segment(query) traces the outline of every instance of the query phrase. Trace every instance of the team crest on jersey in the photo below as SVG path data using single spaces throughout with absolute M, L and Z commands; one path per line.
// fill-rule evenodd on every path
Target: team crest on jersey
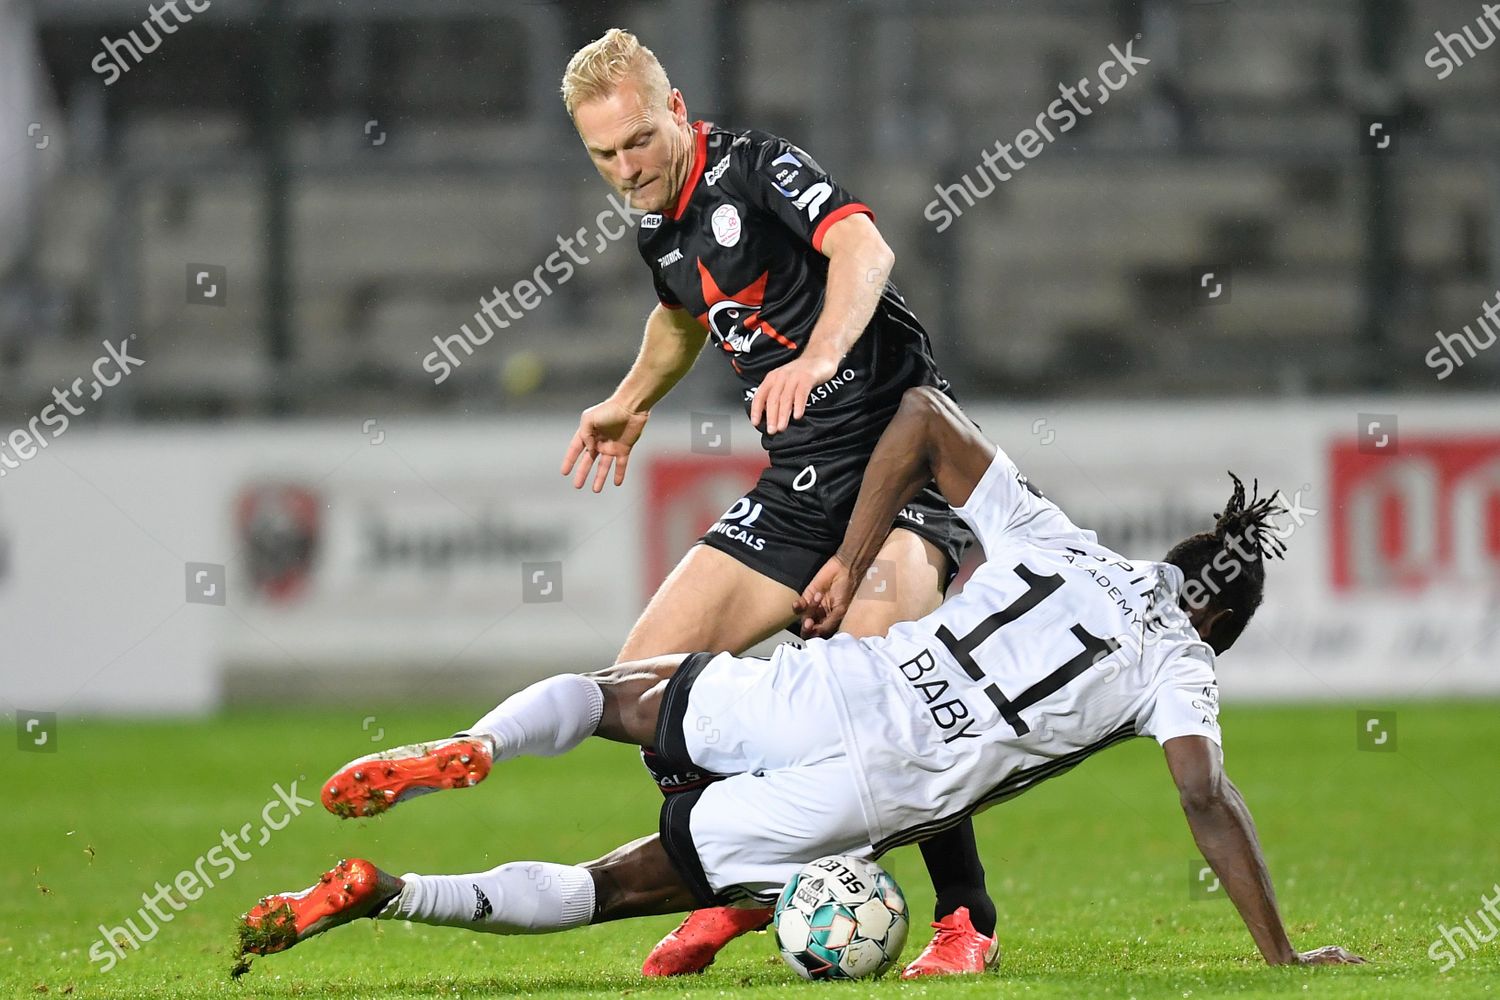
M 726 247 L 734 247 L 739 241 L 742 230 L 741 219 L 735 206 L 728 204 L 721 206 L 712 213 L 711 220 L 711 226 L 716 239 L 719 244 Z
M 753 283 L 731 295 L 721 290 L 701 260 L 697 262 L 706 310 L 697 317 L 714 337 L 724 351 L 738 355 L 747 352 L 762 333 L 788 349 L 795 350 L 795 344 L 783 336 L 761 318 L 760 309 L 763 304 L 769 272 L 762 273 Z
M 642 216 L 639 222 L 640 229 L 652 229 L 659 228 L 663 221 L 663 216 L 659 213 L 651 213 Z

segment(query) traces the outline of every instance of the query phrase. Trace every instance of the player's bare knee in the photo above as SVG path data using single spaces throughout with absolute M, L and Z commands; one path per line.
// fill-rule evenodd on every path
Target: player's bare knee
M 594 923 L 601 922 L 633 916 L 632 898 L 634 894 L 625 888 L 609 867 L 600 865 L 596 862 L 585 866 L 593 880 L 595 893 Z
M 596 860 L 582 864 L 593 880 L 595 895 L 594 923 L 673 912 L 691 905 L 687 892 L 663 855 L 659 859 L 653 856 L 660 850 L 655 844 L 656 838 L 648 837 L 624 846 Z
M 903 393 L 900 405 L 901 410 L 920 416 L 925 419 L 944 411 L 947 397 L 934 387 L 928 386 L 917 386 L 906 389 Z
M 597 683 L 603 696 L 602 711 L 596 734 L 602 738 L 629 743 L 634 727 L 634 702 L 639 696 L 639 677 L 629 669 L 630 664 L 621 664 L 585 675 Z
M 691 906 L 691 900 L 671 893 L 661 888 L 646 890 L 623 886 L 609 871 L 595 869 L 590 872 L 594 879 L 595 897 L 594 923 L 677 912 Z
M 643 746 L 650 745 L 654 737 L 662 693 L 677 665 L 669 657 L 652 660 L 618 664 L 587 675 L 598 684 L 603 694 L 603 708 L 597 735 L 604 738 Z

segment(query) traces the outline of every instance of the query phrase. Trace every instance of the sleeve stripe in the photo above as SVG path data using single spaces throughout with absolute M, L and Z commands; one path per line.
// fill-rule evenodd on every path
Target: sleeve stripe
M 817 226 L 812 236 L 811 244 L 814 249 L 821 253 L 823 240 L 828 229 L 835 223 L 851 215 L 860 213 L 868 215 L 873 222 L 875 218 L 875 213 L 870 207 L 860 202 L 854 202 L 837 208 L 827 215 Z

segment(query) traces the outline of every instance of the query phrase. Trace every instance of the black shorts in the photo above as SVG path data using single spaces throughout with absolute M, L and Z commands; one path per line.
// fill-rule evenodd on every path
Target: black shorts
M 852 453 L 805 466 L 773 465 L 766 469 L 753 489 L 733 504 L 699 541 L 728 554 L 755 571 L 800 593 L 840 546 L 862 482 L 868 454 Z M 970 529 L 930 484 L 901 511 L 892 526 L 906 529 L 933 543 L 948 559 L 942 589 L 951 584 L 967 549 L 975 540 Z M 642 761 L 665 796 L 700 791 L 718 778 L 657 749 L 642 748 Z M 797 633 L 795 622 L 788 630 Z
M 737 502 L 699 539 L 703 543 L 726 553 L 757 572 L 800 593 L 842 543 L 869 457 L 867 453 L 854 453 L 798 467 L 775 464 L 767 468 L 754 488 Z M 891 527 L 905 528 L 930 542 L 948 558 L 944 589 L 952 580 L 974 535 L 930 483 L 900 513 Z
M 714 656 L 710 653 L 702 652 L 687 656 L 667 683 L 657 721 L 655 744 L 658 750 L 642 748 L 643 759 L 664 792 L 659 822 L 660 841 L 672 865 L 690 888 L 698 906 L 724 906 L 734 901 L 710 888 L 691 833 L 690 821 L 693 809 L 706 786 L 722 777 L 700 769 L 688 756 L 683 735 L 683 718 L 693 683 Z M 679 780 L 670 785 L 662 782 L 665 775 L 690 776 L 693 780 Z

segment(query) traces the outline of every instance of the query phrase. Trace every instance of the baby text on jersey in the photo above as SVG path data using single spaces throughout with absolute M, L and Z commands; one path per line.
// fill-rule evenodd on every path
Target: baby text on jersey
M 1070 547 L 1062 554 L 1066 564 L 1079 573 L 1068 582 L 1057 572 L 1042 574 L 1019 562 L 1010 570 L 1026 588 L 960 636 L 943 624 L 933 634 L 1019 738 L 1032 730 L 1020 714 L 1094 668 L 1112 680 L 1120 660 L 1114 654 L 1124 649 L 1127 658 L 1141 655 L 1153 626 L 1182 614 L 1174 608 L 1172 615 L 1155 610 L 1157 602 L 1172 589 L 1160 587 L 1157 575 L 1149 564 L 1134 564 L 1101 547 L 1096 553 Z M 1124 627 L 1109 635 L 1095 635 L 1081 621 L 1061 626 L 1076 642 L 1075 653 L 1017 693 L 1007 695 L 985 671 L 978 654 L 980 646 L 1066 585 L 1090 588 L 1091 600 L 1105 599 L 1118 611 Z M 896 666 L 902 677 L 922 700 L 946 743 L 981 737 L 976 713 L 947 679 L 931 649 L 925 649 Z

